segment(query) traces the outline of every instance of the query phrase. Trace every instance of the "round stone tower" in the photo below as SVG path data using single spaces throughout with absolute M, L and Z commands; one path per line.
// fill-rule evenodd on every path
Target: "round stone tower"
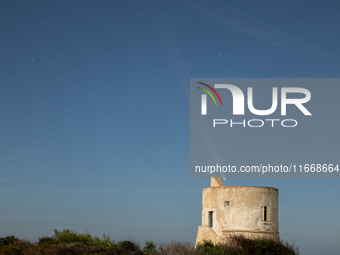
M 247 237 L 261 237 L 275 239 L 279 239 L 278 224 L 278 189 L 270 187 L 250 186 L 225 186 L 220 177 L 211 177 L 211 187 L 203 188 L 202 201 L 202 226 L 199 226 L 196 240 L 196 244 L 205 240 L 210 240 L 215 243 L 224 241 L 223 239 L 231 234 L 241 234 Z

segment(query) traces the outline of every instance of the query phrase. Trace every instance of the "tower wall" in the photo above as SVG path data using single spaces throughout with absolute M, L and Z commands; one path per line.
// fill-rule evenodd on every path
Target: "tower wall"
M 212 187 L 204 188 L 202 194 L 202 226 L 199 227 L 196 243 L 206 240 L 211 240 L 212 233 L 215 233 L 218 237 L 223 238 L 231 234 L 242 234 L 249 237 L 262 237 L 275 239 L 279 239 L 278 224 L 278 189 L 269 187 L 247 186 L 227 186 L 212 180 Z M 207 226 L 212 231 L 208 232 Z M 219 239 L 215 238 L 214 243 Z M 205 233 L 209 233 L 210 237 Z

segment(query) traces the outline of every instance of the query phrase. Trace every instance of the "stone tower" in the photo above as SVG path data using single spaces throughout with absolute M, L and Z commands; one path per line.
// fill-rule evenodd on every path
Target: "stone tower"
M 196 244 L 205 240 L 210 240 L 215 243 L 222 242 L 224 238 L 231 234 L 242 234 L 248 237 L 262 237 L 274 239 L 279 239 L 278 224 L 278 189 L 270 187 L 250 186 L 225 186 L 221 178 L 213 176 L 211 179 L 211 186 L 203 189 L 202 196 L 202 226 L 199 226 L 196 240 Z

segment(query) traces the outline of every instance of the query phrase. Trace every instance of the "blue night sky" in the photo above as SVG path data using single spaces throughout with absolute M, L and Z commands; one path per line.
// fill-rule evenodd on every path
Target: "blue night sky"
M 190 78 L 205 77 L 237 77 L 241 78 L 272 77 L 280 78 L 303 77 L 318 78 L 339 77 L 340 64 L 339 1 L 230 1 L 158 0 L 151 1 L 105 0 L 20 0 L 16 1 L 4 0 L 0 2 L 0 227 L 0 237 L 13 235 L 33 241 L 45 235 L 52 236 L 54 228 L 74 230 L 100 236 L 105 232 L 117 241 L 132 238 L 143 244 L 145 240 L 164 242 L 176 240 L 194 243 L 201 220 L 201 189 L 210 185 L 209 179 L 190 179 L 190 132 L 189 103 Z M 226 179 L 226 185 L 250 185 L 271 186 L 279 189 L 279 231 L 282 239 L 294 242 L 300 249 L 300 254 L 339 254 L 340 220 L 339 179 Z M 337 146 L 328 147 L 326 142 L 335 138 L 316 129 L 309 139 L 318 138 L 325 154 L 337 155 Z M 338 96 L 330 91 L 328 95 L 337 101 Z M 334 111 L 331 117 L 339 123 Z

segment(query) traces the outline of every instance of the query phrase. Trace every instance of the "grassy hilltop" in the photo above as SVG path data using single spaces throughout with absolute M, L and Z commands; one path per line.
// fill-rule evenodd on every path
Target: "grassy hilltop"
M 77 255 L 90 254 L 95 255 L 99 254 L 116 255 L 163 255 L 167 254 L 172 255 L 249 255 L 297 255 L 299 250 L 290 244 L 266 239 L 249 239 L 243 236 L 234 236 L 229 239 L 227 244 L 214 244 L 209 241 L 200 244 L 195 248 L 188 243 L 174 242 L 158 245 L 151 241 L 146 241 L 145 245 L 142 249 L 137 243 L 128 240 L 116 242 L 107 235 L 104 234 L 102 238 L 93 237 L 88 233 L 80 233 L 70 230 L 57 231 L 55 228 L 53 237 L 41 237 L 38 242 L 34 243 L 19 239 L 13 236 L 8 236 L 0 239 L 0 255 L 38 255 L 42 254 L 57 255 Z

